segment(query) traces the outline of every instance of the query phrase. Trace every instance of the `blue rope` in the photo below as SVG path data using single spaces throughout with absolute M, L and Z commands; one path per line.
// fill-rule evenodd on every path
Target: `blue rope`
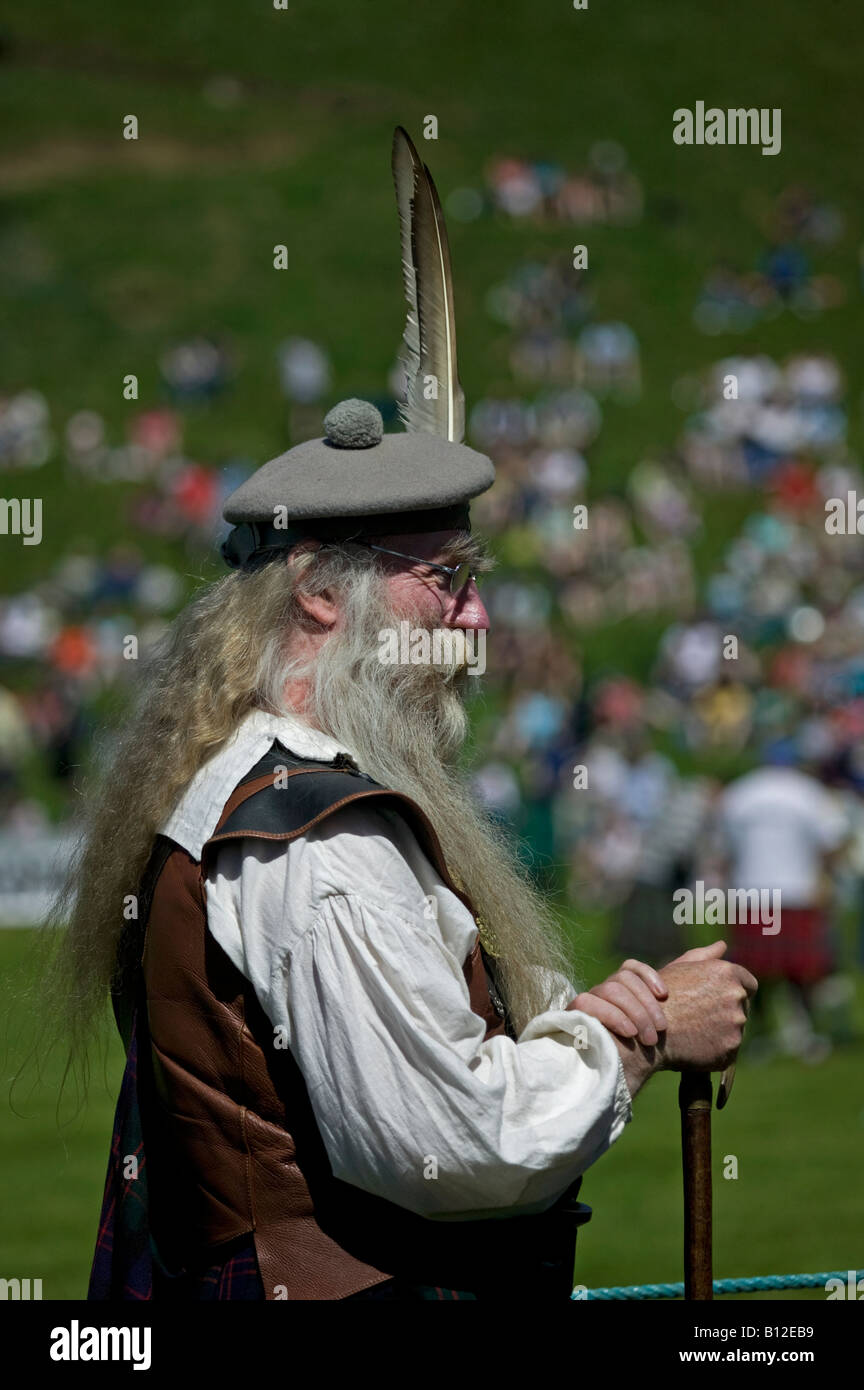
M 824 1288 L 829 1279 L 840 1279 L 845 1287 L 850 1271 L 843 1270 L 831 1272 L 778 1275 L 713 1280 L 714 1295 L 800 1288 Z M 581 1297 L 590 1300 L 645 1300 L 683 1298 L 685 1285 L 681 1283 L 649 1284 L 588 1289 Z M 853 1271 L 855 1282 L 864 1277 L 864 1270 Z M 581 1296 L 575 1293 L 570 1297 L 578 1302 Z

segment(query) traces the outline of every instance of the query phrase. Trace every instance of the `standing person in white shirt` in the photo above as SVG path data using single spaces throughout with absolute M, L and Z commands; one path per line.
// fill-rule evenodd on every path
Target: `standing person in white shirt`
M 808 1061 L 820 1061 L 830 1050 L 830 1043 L 814 1031 L 813 987 L 836 967 L 830 929 L 828 873 L 832 864 L 848 843 L 851 827 L 839 801 L 804 766 L 794 766 L 797 755 L 793 747 L 784 742 L 768 753 L 765 765 L 735 780 L 722 794 L 719 813 L 721 832 L 725 840 L 731 886 L 737 890 L 775 894 L 779 929 L 766 931 L 758 908 L 732 926 L 730 958 L 754 971 L 769 988 L 758 996 L 756 1020 L 764 1024 L 766 1004 L 777 984 L 786 983 L 800 1013 L 800 1024 L 789 1032 L 790 1047 Z M 773 1046 L 770 1038 L 759 1038 L 758 1049 L 766 1054 Z

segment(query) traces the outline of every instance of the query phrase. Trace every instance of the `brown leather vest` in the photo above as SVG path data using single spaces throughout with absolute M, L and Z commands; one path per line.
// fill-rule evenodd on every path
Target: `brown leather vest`
M 505 1261 L 511 1277 L 521 1255 L 530 1264 L 548 1257 L 553 1230 L 548 1217 L 442 1223 L 431 1221 L 334 1178 L 299 1069 L 288 1048 L 280 1047 L 248 981 L 237 971 L 208 930 L 204 878 L 217 846 L 231 839 L 254 837 L 289 842 L 350 802 L 368 799 L 401 811 L 445 884 L 471 907 L 448 873 L 434 829 L 414 801 L 365 779 L 343 755 L 335 765 L 303 762 L 276 746 L 231 795 L 199 862 L 163 836 L 146 926 L 142 963 L 151 1045 L 153 1102 L 146 1127 L 153 1228 L 162 1257 L 187 1269 L 209 1262 L 237 1238 L 252 1232 L 266 1299 L 342 1299 L 394 1276 L 469 1290 L 486 1284 L 497 1261 Z M 463 965 L 472 1010 L 484 1020 L 486 1039 L 511 1029 L 491 988 L 490 964 L 478 941 Z M 559 1220 L 552 1243 L 559 1246 L 563 1229 Z

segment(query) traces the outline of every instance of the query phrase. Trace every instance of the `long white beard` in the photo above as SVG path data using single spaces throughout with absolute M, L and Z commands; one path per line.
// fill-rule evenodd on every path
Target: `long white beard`
M 481 939 L 495 953 L 497 978 L 517 1031 L 557 999 L 566 983 L 575 986 L 577 973 L 572 951 L 545 901 L 527 879 L 505 834 L 491 823 L 456 765 L 470 725 L 464 699 L 472 680 L 464 663 L 388 665 L 379 659 L 379 634 L 407 617 L 414 628 L 433 629 L 415 612 L 395 609 L 377 575 L 358 576 L 358 589 L 344 628 L 333 634 L 308 666 L 291 666 L 288 677 L 308 676 L 309 694 L 302 716 L 349 748 L 362 770 L 382 784 L 409 795 L 425 811 L 438 834 L 449 872 L 470 898 L 481 920 Z

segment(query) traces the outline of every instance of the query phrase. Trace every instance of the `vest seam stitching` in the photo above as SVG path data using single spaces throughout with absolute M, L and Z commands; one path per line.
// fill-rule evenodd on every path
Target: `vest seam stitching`
M 245 1152 L 244 1161 L 244 1172 L 247 1200 L 249 1208 L 249 1215 L 252 1225 L 253 1234 L 257 1229 L 257 1216 L 254 1198 L 254 1185 L 252 1181 L 252 1158 L 250 1149 L 246 1123 L 246 1119 L 248 1107 L 244 1105 L 240 1105 L 240 1119 L 241 1133 Z
M 219 832 L 213 835 L 205 844 L 201 850 L 211 843 L 224 839 L 252 837 L 274 839 L 292 839 L 298 837 L 345 805 L 353 801 L 382 796 L 402 798 L 402 794 L 386 789 L 357 792 L 343 798 L 327 807 L 306 823 L 292 831 L 268 832 L 254 830 Z M 404 799 L 410 804 L 415 805 L 409 798 Z

